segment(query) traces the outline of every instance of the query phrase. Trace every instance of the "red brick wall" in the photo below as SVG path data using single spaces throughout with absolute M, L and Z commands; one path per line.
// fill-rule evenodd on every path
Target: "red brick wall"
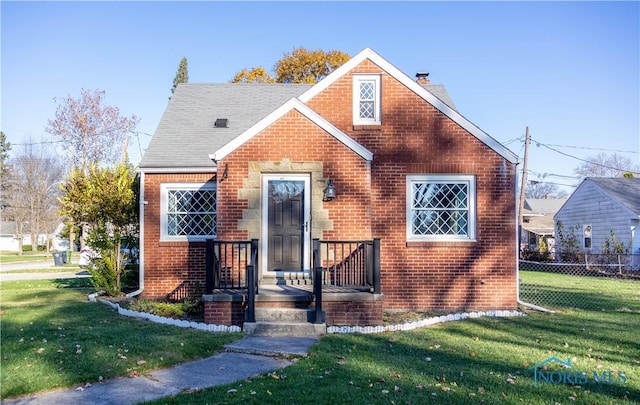
M 205 308 L 204 313 L 205 317 L 204 321 L 208 324 L 223 325 L 233 325 L 242 326 L 245 318 L 244 309 L 245 303 L 240 301 L 222 301 L 218 302 L 214 301 L 205 301 L 204 304 Z
M 144 199 L 148 202 L 144 207 L 144 285 L 143 298 L 164 298 L 184 282 L 188 283 L 192 292 L 195 293 L 196 285 L 200 284 L 200 289 L 204 293 L 205 281 L 205 242 L 160 242 L 160 187 L 162 183 L 204 183 L 215 179 L 214 174 L 154 174 L 146 173 L 144 186 Z
M 328 301 L 323 303 L 323 308 L 325 315 L 327 325 L 347 325 L 373 326 L 382 324 L 383 306 L 383 301 Z
M 515 194 L 516 168 L 468 132 L 367 60 L 352 71 L 360 73 L 381 73 L 382 123 L 379 127 L 354 127 L 352 121 L 351 74 L 346 75 L 308 102 L 309 106 L 373 152 L 371 190 L 372 236 L 381 238 L 381 277 L 385 308 L 402 309 L 431 309 L 444 310 L 516 308 L 516 247 Z M 472 174 L 476 176 L 477 202 L 476 242 L 434 242 L 412 243 L 406 241 L 406 178 L 407 174 Z
M 375 154 L 370 164 L 296 111 L 292 111 L 230 154 L 218 165 L 227 169 L 228 177 L 218 184 L 218 233 L 220 239 L 247 239 L 246 231 L 237 230 L 237 223 L 248 206 L 247 200 L 239 199 L 238 194 L 249 172 L 249 162 L 260 161 L 324 162 L 324 177 L 333 179 L 338 195 L 334 201 L 323 203 L 333 223 L 333 230 L 324 232 L 323 239 L 360 239 L 381 238 L 381 278 L 385 309 L 433 310 L 512 309 L 516 307 L 516 246 L 515 193 L 516 167 L 368 60 L 353 70 L 362 73 L 382 73 L 382 126 L 354 127 L 352 123 L 352 75 L 347 74 L 309 101 L 310 107 Z M 406 178 L 407 174 L 461 174 L 476 175 L 476 240 L 468 242 L 406 242 Z M 183 181 L 171 176 L 147 174 L 145 188 L 146 210 L 145 221 L 145 295 L 154 296 L 164 294 L 179 284 L 181 280 L 205 278 L 195 265 L 204 261 L 203 247 L 196 244 L 158 242 L 159 230 L 148 224 L 159 223 L 159 186 L 161 181 Z M 200 182 L 212 176 L 179 175 Z
M 295 110 L 288 113 L 275 123 L 237 149 L 218 164 L 228 169 L 228 177 L 218 185 L 218 196 L 220 203 L 218 207 L 218 220 L 219 236 L 223 239 L 246 238 L 246 231 L 236 231 L 238 221 L 247 207 L 247 200 L 238 199 L 238 189 L 242 188 L 249 172 L 249 162 L 263 162 L 268 161 L 279 162 L 285 158 L 295 162 L 323 162 L 324 177 L 333 180 L 338 196 L 334 201 L 324 203 L 324 208 L 330 210 L 329 219 L 333 221 L 333 231 L 326 232 L 323 238 L 333 239 L 338 238 L 356 239 L 371 238 L 370 226 L 371 222 L 369 184 L 369 164 L 360 156 Z

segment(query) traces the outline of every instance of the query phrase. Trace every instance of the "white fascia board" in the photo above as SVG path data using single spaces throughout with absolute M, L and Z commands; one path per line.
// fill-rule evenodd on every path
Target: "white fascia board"
M 214 153 L 208 156 L 215 162 L 223 159 L 236 149 L 275 122 L 291 110 L 295 109 L 311 121 L 327 132 L 367 161 L 371 161 L 374 154 L 365 148 L 311 109 L 303 103 L 297 98 L 292 98 L 284 104 L 251 127 L 227 144 Z
M 342 76 L 350 71 L 367 58 L 380 67 L 386 72 L 433 106 L 488 146 L 505 159 L 514 164 L 517 164 L 517 156 L 511 151 L 456 111 L 443 102 L 423 87 L 385 59 L 369 48 L 366 48 L 341 66 L 311 88 L 298 97 L 301 101 L 305 103 L 328 87 Z
M 157 174 L 166 173 L 213 173 L 217 172 L 217 166 L 213 165 L 215 166 L 209 167 L 150 167 L 138 168 L 137 171 L 139 173 L 153 173 Z

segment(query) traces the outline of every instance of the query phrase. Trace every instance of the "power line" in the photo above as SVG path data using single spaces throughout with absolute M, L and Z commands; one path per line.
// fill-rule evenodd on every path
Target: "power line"
M 608 152 L 629 153 L 637 154 L 640 153 L 640 152 L 636 151 L 626 150 L 619 150 L 611 149 L 599 148 L 591 147 L 577 146 L 565 145 L 551 144 L 547 144 L 547 146 L 561 147 L 568 148 L 578 149 L 589 150 L 595 150 Z
M 631 173 L 635 175 L 640 175 L 640 172 L 629 171 L 623 168 L 616 167 L 605 165 L 601 163 L 588 160 L 581 158 L 575 156 L 558 150 L 550 146 L 540 142 L 534 140 L 537 146 L 542 146 L 557 153 L 586 163 L 614 170 L 627 172 Z
M 57 141 L 43 141 L 35 142 L 15 143 L 11 143 L 12 146 L 27 146 L 43 144 L 52 144 L 66 142 L 63 140 L 59 140 Z

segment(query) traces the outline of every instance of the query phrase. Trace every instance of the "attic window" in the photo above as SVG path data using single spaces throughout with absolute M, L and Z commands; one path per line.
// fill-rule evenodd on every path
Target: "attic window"
M 228 119 L 224 118 L 219 118 L 215 120 L 214 127 L 219 128 L 227 128 L 228 126 Z
M 354 75 L 353 80 L 353 121 L 354 125 L 380 125 L 381 122 L 380 115 L 381 108 L 380 107 L 381 102 L 380 97 L 381 93 L 380 84 L 380 75 Z

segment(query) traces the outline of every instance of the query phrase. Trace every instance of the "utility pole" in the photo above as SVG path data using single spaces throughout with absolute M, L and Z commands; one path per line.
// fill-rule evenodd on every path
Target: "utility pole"
M 519 203 L 518 230 L 518 239 L 519 245 L 521 242 L 522 229 L 523 221 L 523 214 L 525 198 L 525 193 L 527 181 L 528 148 L 529 150 L 530 138 L 529 127 L 526 127 L 523 164 L 522 180 L 519 198 Z

